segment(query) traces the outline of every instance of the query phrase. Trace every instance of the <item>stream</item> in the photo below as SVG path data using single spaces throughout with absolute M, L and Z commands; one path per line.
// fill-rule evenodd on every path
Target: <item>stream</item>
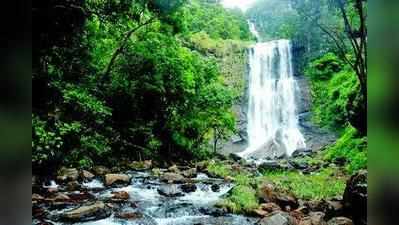
M 189 181 L 195 184 L 196 190 L 189 193 L 182 192 L 182 184 L 168 184 L 162 181 L 157 177 L 148 172 L 128 172 L 127 174 L 132 177 L 129 185 L 110 188 L 106 188 L 102 181 L 98 179 L 82 183 L 82 189 L 93 195 L 95 199 L 90 201 L 96 201 L 109 202 L 113 192 L 126 192 L 130 195 L 128 200 L 118 203 L 119 207 L 115 210 L 107 217 L 102 219 L 85 222 L 72 223 L 56 222 L 51 220 L 44 220 L 50 224 L 61 225 L 68 224 L 91 225 L 244 225 L 255 224 L 256 220 L 252 218 L 247 218 L 243 216 L 225 213 L 213 205 L 217 202 L 233 188 L 233 184 L 226 182 L 221 179 L 211 178 L 201 172 Z M 49 212 L 49 218 L 55 218 L 59 215 L 67 211 L 76 208 L 76 205 L 68 205 L 60 209 L 49 204 L 43 207 Z M 140 218 L 128 219 L 118 218 L 115 213 L 134 212 L 140 213 Z M 160 193 L 159 189 L 163 187 L 171 187 L 171 185 L 175 188 L 176 195 L 168 197 Z M 61 186 L 52 181 L 50 186 L 43 186 L 46 188 L 52 188 Z M 67 195 L 72 193 L 66 192 L 61 192 Z M 42 224 L 37 222 L 32 224 Z

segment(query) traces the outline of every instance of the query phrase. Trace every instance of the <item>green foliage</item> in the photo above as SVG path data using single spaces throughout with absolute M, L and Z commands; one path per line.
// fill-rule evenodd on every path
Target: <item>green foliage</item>
M 311 78 L 313 109 L 313 120 L 321 125 L 341 131 L 349 121 L 348 119 L 349 115 L 348 106 L 351 100 L 355 98 L 359 91 L 359 83 L 355 74 L 352 70 L 343 64 L 334 54 L 330 53 L 310 63 L 305 74 Z
M 257 208 L 259 203 L 257 198 L 256 196 L 256 192 L 252 187 L 245 185 L 238 185 L 233 188 L 229 197 L 228 198 L 223 200 L 217 204 L 218 207 L 222 207 L 228 209 L 230 212 L 235 213 L 252 213 L 253 210 Z
M 205 47 L 219 50 L 220 44 L 214 39 L 223 39 L 248 40 L 252 38 L 242 13 L 226 10 L 219 5 L 196 1 L 175 0 L 171 1 L 133 1 L 129 0 L 109 1 L 88 0 L 79 5 L 87 12 L 79 20 L 75 32 L 61 33 L 54 33 L 43 28 L 37 38 L 57 36 L 57 42 L 46 45 L 35 53 L 33 84 L 35 92 L 32 123 L 33 127 L 33 163 L 45 166 L 46 162 L 56 164 L 61 163 L 89 167 L 95 162 L 111 163 L 110 156 L 137 159 L 153 158 L 157 159 L 178 160 L 209 157 L 212 149 L 208 146 L 212 138 L 224 139 L 235 129 L 235 123 L 231 108 L 236 95 L 221 76 L 220 65 L 215 57 L 209 57 L 196 47 L 192 48 L 187 44 L 190 37 L 204 31 L 211 44 Z M 64 3 L 66 8 L 73 7 L 73 1 Z M 57 17 L 57 23 L 66 22 Z
M 293 192 L 296 196 L 302 199 L 318 199 L 316 200 L 326 199 L 342 195 L 344 191 L 345 187 L 346 178 L 338 173 L 333 169 L 323 169 L 322 171 L 309 175 L 305 175 L 298 172 L 289 172 L 285 171 L 279 172 L 267 172 L 263 177 L 258 180 L 260 182 L 264 180 L 272 181 L 279 189 Z
M 205 32 L 213 39 L 223 39 L 246 40 L 253 40 L 253 37 L 249 30 L 247 22 L 243 14 L 240 10 L 229 10 L 224 8 L 219 4 L 198 0 L 194 0 L 183 8 L 181 13 L 181 17 L 184 17 L 186 21 L 186 29 L 188 34 L 194 34 L 200 32 Z
M 348 126 L 345 130 L 343 135 L 338 139 L 336 143 L 327 148 L 324 159 L 329 161 L 333 161 L 337 159 L 344 159 L 348 161 L 346 166 L 346 170 L 351 174 L 361 169 L 367 169 L 367 137 L 359 137 L 358 132 L 352 126 Z
M 214 176 L 223 178 L 231 175 L 232 174 L 231 167 L 230 167 L 226 165 L 221 163 L 220 163 L 213 162 L 209 163 L 207 167 L 207 171 Z

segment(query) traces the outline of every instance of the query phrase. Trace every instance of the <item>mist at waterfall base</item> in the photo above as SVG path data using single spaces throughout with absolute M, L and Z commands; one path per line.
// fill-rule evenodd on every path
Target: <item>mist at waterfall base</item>
M 249 58 L 249 96 L 247 117 L 248 121 L 247 129 L 248 139 L 248 148 L 242 152 L 238 153 L 243 158 L 260 160 L 266 158 L 277 158 L 285 156 L 290 156 L 296 149 L 302 149 L 306 147 L 305 140 L 299 129 L 297 116 L 295 99 L 298 92 L 298 87 L 294 78 L 292 62 L 291 45 L 289 40 L 277 40 L 263 43 L 257 43 L 250 49 Z M 251 29 L 256 37 L 259 39 L 255 28 L 252 24 Z

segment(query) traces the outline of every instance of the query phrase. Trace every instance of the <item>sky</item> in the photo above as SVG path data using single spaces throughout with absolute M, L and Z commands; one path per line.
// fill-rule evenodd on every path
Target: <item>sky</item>
M 245 11 L 257 0 L 222 0 L 222 4 L 226 7 L 229 8 L 233 8 L 237 7 L 243 10 L 244 11 Z

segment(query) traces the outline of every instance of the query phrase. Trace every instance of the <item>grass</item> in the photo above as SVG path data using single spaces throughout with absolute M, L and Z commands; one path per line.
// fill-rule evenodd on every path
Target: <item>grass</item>
M 275 172 L 270 172 L 266 173 L 263 177 L 257 179 L 261 182 L 265 180 L 272 181 L 276 186 L 279 189 L 290 191 L 294 193 L 298 197 L 302 199 L 313 200 L 317 200 L 326 199 L 342 195 L 345 188 L 345 184 L 347 177 L 338 173 L 335 169 L 330 168 L 322 170 L 318 173 L 307 175 L 302 174 L 298 172 L 289 172 L 285 171 Z
M 219 207 L 223 207 L 234 213 L 251 213 L 254 209 L 258 208 L 258 200 L 256 196 L 256 190 L 249 186 L 245 185 L 238 185 L 232 189 L 231 194 L 231 195 L 217 204 Z

